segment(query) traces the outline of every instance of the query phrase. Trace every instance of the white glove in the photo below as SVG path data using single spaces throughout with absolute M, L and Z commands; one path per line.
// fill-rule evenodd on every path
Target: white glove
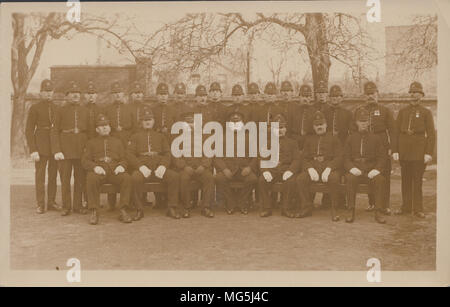
M 155 171 L 155 176 L 161 179 L 162 179 L 166 171 L 166 167 L 165 167 L 162 165 L 160 165 Z
M 370 178 L 371 179 L 380 174 L 380 171 L 379 171 L 375 169 L 371 170 L 368 174 L 368 178 Z
M 289 179 L 293 174 L 292 172 L 288 170 L 289 171 L 284 172 L 282 179 L 285 181 Z
M 151 170 L 146 166 L 144 165 L 140 167 L 139 170 L 145 178 L 148 178 L 151 174 Z
M 125 170 L 123 166 L 119 165 L 119 167 L 118 165 L 114 171 L 115 175 L 117 175 L 121 173 L 125 172 Z
M 263 176 L 266 181 L 266 182 L 270 182 L 274 179 L 273 178 L 270 172 L 269 171 L 265 171 L 264 173 L 263 171 Z
M 424 157 L 424 163 L 426 164 L 432 161 L 432 156 L 427 154 L 425 154 Z
M 322 182 L 326 183 L 328 180 L 328 178 L 331 172 L 331 168 L 327 167 L 323 172 L 321 178 L 322 178 Z
M 33 162 L 38 162 L 40 159 L 39 153 L 38 152 L 34 152 L 30 154 L 30 156 Z
M 106 174 L 105 170 L 101 167 L 100 166 L 96 166 L 94 169 L 94 172 L 98 175 L 106 175 Z
M 393 153 L 392 156 L 394 161 L 398 161 L 399 159 L 399 153 Z
M 309 167 L 308 172 L 312 181 L 316 182 L 319 181 L 319 175 L 315 169 L 314 168 L 310 168 Z
M 62 152 L 57 152 L 59 153 L 55 153 L 54 158 L 54 159 L 58 161 L 60 160 L 64 160 L 64 156 Z
M 360 169 L 359 171 L 359 169 L 355 167 L 349 170 L 349 172 L 355 176 L 360 176 L 362 173 Z

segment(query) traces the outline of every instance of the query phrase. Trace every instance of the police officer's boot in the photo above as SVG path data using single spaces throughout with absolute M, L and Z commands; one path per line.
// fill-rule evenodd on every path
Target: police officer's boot
M 338 216 L 337 214 L 337 209 L 336 211 L 337 204 L 333 199 L 331 202 L 331 220 L 334 222 L 336 222 L 340 220 L 339 214 Z
M 190 216 L 190 210 L 191 209 L 188 208 L 184 209 L 182 216 L 184 218 L 189 218 Z
M 386 223 L 386 221 L 384 217 L 383 217 L 381 212 L 379 210 L 375 210 L 375 219 L 378 223 L 382 224 Z
M 263 217 L 268 217 L 272 215 L 272 211 L 269 209 L 263 209 L 265 210 L 261 211 L 260 216 Z
M 93 208 L 92 210 L 91 208 L 91 215 L 89 220 L 89 224 L 93 225 L 97 225 L 98 223 L 99 217 L 98 219 L 97 209 Z
M 207 207 L 206 207 L 202 209 L 201 214 L 206 217 L 212 217 L 210 218 L 214 217 L 214 212 L 210 209 Z
M 43 207 L 39 205 L 36 207 L 36 213 L 41 214 L 43 214 L 45 211 Z
M 348 217 L 347 215 L 346 222 L 349 223 L 353 223 L 355 219 L 355 208 L 350 208 L 348 209 L 349 215 Z
M 312 206 L 304 206 L 303 208 L 303 205 L 299 211 L 298 217 L 300 218 L 304 218 L 310 216 L 312 216 Z
M 143 218 L 144 217 L 144 213 L 142 209 L 137 209 L 135 216 L 133 218 L 134 221 L 137 221 Z
M 132 221 L 132 219 L 128 214 L 126 210 L 127 209 L 122 208 L 120 211 L 119 220 L 124 223 L 131 223 Z
M 171 217 L 175 219 L 179 219 L 180 217 L 180 216 L 176 209 L 172 207 L 170 207 L 167 212 L 167 216 Z
M 286 208 L 282 208 L 281 211 L 281 215 L 289 218 L 293 218 L 296 216 L 293 213 Z

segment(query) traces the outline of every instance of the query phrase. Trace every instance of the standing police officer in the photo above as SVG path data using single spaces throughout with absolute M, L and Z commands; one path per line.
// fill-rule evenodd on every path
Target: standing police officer
M 81 164 L 81 158 L 87 139 L 87 134 L 89 126 L 89 112 L 87 107 L 80 105 L 81 92 L 76 82 L 72 81 L 66 91 L 67 104 L 62 107 L 57 114 L 55 121 L 55 132 L 52 136 L 52 149 L 55 159 L 59 161 L 62 190 L 63 210 L 62 216 L 70 215 L 72 207 L 71 182 L 72 170 L 74 174 L 73 210 L 75 213 L 86 214 L 86 209 L 82 207 L 82 195 L 85 178 L 85 174 Z
M 51 146 L 50 135 L 54 125 L 55 116 L 58 111 L 56 105 L 52 102 L 53 90 L 53 85 L 50 80 L 46 79 L 41 82 L 40 91 L 40 99 L 38 103 L 31 106 L 28 114 L 25 131 L 26 138 L 29 149 L 31 158 L 35 164 L 35 185 L 37 205 L 36 212 L 40 214 L 45 213 L 45 177 L 47 165 L 48 165 L 47 194 L 47 210 L 56 210 L 57 206 L 55 202 L 57 187 L 56 183 L 58 167 L 52 153 Z
M 413 82 L 410 86 L 409 92 L 411 96 L 410 105 L 405 107 L 399 111 L 396 122 L 397 130 L 399 132 L 397 146 L 393 148 L 393 156 L 394 160 L 400 160 L 401 171 L 402 203 L 402 208 L 395 214 L 407 214 L 413 212 L 418 218 L 424 218 L 422 202 L 422 179 L 427 163 L 431 162 L 435 143 L 435 132 L 433 116 L 430 110 L 419 104 L 424 95 L 423 89 L 421 83 L 417 82 Z
M 133 119 L 133 133 L 135 133 L 139 131 L 141 127 L 140 124 L 140 120 L 141 114 L 146 107 L 147 109 L 147 107 L 144 103 L 144 90 L 142 85 L 137 81 L 136 81 L 132 83 L 130 90 L 130 107 Z
M 299 101 L 291 103 L 291 106 L 288 113 L 288 132 L 291 137 L 297 140 L 299 148 L 299 150 L 302 150 L 305 136 L 313 133 L 312 126 L 312 106 L 311 102 L 313 101 L 312 96 L 312 90 L 310 86 L 306 84 L 302 84 L 300 88 L 299 93 Z

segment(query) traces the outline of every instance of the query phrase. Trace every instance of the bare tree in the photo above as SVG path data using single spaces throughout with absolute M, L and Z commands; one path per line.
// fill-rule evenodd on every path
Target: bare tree
M 437 49 L 437 15 L 418 15 L 413 18 L 413 23 L 396 43 L 394 56 L 398 65 L 401 65 L 408 69 L 413 70 L 414 77 L 416 77 L 424 71 L 436 66 L 438 62 Z

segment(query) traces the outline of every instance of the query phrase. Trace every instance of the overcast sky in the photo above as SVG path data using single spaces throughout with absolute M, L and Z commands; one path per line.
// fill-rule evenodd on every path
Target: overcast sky
M 54 65 L 67 65 L 96 64 L 98 55 L 97 41 L 95 37 L 87 35 L 79 35 L 70 40 L 63 39 L 49 41 L 46 46 L 37 71 L 29 90 L 34 91 L 38 90 L 40 79 L 50 77 L 50 67 Z M 163 23 L 177 20 L 188 12 L 198 12 L 197 6 L 187 3 L 169 7 L 163 3 L 149 3 L 127 4 L 125 14 L 123 4 L 114 4 L 110 5 L 107 12 L 105 5 L 99 4 L 94 5 L 82 3 L 82 10 L 91 13 L 113 14 L 118 12 L 124 16 L 133 17 L 136 24 L 148 32 L 158 29 Z M 368 30 L 375 40 L 376 47 L 382 55 L 385 49 L 384 30 L 385 26 L 402 25 L 410 25 L 413 13 L 420 14 L 426 12 L 423 7 L 416 7 L 409 9 L 383 6 L 381 14 L 382 22 L 368 24 Z M 260 76 L 262 80 L 271 80 L 271 75 L 267 62 L 270 57 L 277 58 L 277 52 L 268 48 L 264 42 L 256 43 L 253 56 L 254 62 L 254 75 Z M 126 57 L 119 55 L 115 49 L 102 45 L 101 52 L 102 64 L 110 64 L 119 65 L 132 63 Z M 285 75 L 294 67 L 300 71 L 307 71 L 309 63 L 304 63 L 301 57 L 297 56 L 293 53 L 288 66 L 281 75 Z M 254 7 L 242 7 L 238 3 L 234 3 L 226 10 L 241 12 L 246 16 L 254 16 Z M 346 68 L 333 61 L 330 72 L 330 79 L 332 80 L 343 74 Z M 384 72 L 384 63 L 381 59 L 377 64 L 377 69 L 381 76 Z M 353 14 L 360 15 L 367 10 L 364 6 L 359 6 Z M 277 11 L 281 12 L 287 8 L 277 5 Z M 262 12 L 267 8 L 261 7 Z M 374 78 L 376 71 L 372 72 Z

